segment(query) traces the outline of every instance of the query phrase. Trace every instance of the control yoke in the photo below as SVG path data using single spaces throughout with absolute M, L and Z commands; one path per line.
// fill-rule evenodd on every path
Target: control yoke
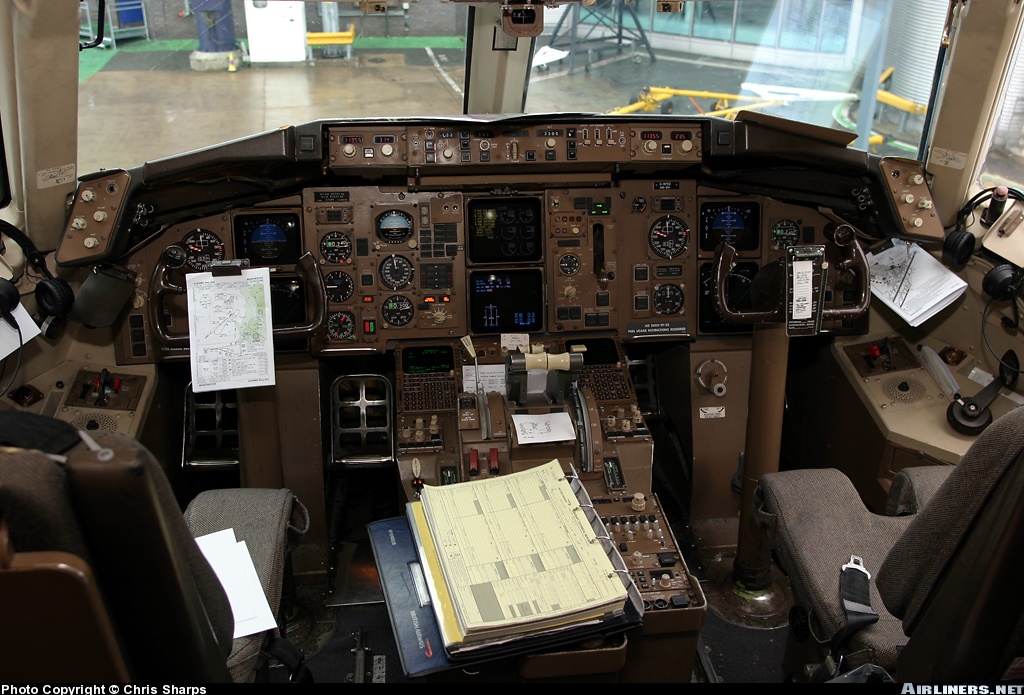
M 171 273 L 182 267 L 184 260 L 180 247 L 170 246 L 164 251 L 156 264 L 151 278 L 148 308 L 148 320 L 158 342 L 167 347 L 188 347 L 191 339 L 187 333 L 177 334 L 169 333 L 163 319 L 163 306 L 166 295 L 185 295 L 185 288 L 172 282 Z M 311 338 L 323 329 L 326 321 L 326 291 L 320 269 L 312 254 L 307 252 L 299 260 L 295 267 L 295 273 L 305 282 L 311 315 L 310 321 L 303 325 L 281 327 L 273 329 L 273 338 L 278 339 L 298 339 Z
M 836 270 L 840 272 L 851 271 L 857 275 L 859 295 L 855 304 L 847 307 L 825 309 L 820 301 L 813 301 L 813 290 L 824 289 L 824 273 L 828 271 L 828 264 L 823 257 L 823 246 L 797 246 L 787 249 L 787 265 L 786 296 L 779 297 L 775 307 L 767 310 L 734 310 L 729 307 L 726 296 L 727 278 L 735 264 L 735 248 L 726 243 L 720 243 L 716 249 L 713 278 L 713 297 L 717 311 L 725 321 L 741 324 L 772 323 L 786 321 L 792 312 L 788 312 L 786 302 L 793 303 L 796 299 L 795 293 L 800 291 L 794 263 L 808 258 L 818 265 L 807 271 L 807 298 L 818 319 L 812 323 L 819 326 L 822 319 L 832 320 L 856 318 L 864 314 L 870 306 L 870 284 L 868 264 L 863 252 L 855 240 L 855 229 L 848 224 L 840 224 L 833 234 L 833 243 L 839 248 L 842 259 L 837 264 Z M 809 334 L 802 330 L 801 335 Z

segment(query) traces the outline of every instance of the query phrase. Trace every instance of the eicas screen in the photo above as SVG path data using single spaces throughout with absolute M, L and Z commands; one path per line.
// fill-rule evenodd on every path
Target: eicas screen
M 504 270 L 471 271 L 469 284 L 470 322 L 472 331 L 478 334 L 531 332 L 541 330 L 543 326 L 543 280 L 541 269 L 504 269 Z

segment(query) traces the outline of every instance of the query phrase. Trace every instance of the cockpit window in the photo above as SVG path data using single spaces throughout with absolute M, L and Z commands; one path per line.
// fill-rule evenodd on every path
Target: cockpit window
M 1024 188 L 1024 167 L 1021 163 L 1021 156 L 1024 152 L 1024 65 L 1020 64 L 1021 42 L 1018 32 L 1018 39 L 1010 60 L 1008 72 L 1005 76 L 1001 95 L 994 112 L 994 119 L 989 128 L 989 147 L 978 172 L 977 183 L 981 188 L 989 188 L 1003 185 L 1018 189 Z
M 362 3 L 383 11 L 366 14 L 353 2 L 292 2 L 281 0 L 195 0 L 183 3 L 105 3 L 103 37 L 97 37 L 100 9 L 95 0 L 82 3 L 82 43 L 100 38 L 100 47 L 82 52 L 80 61 L 79 172 L 126 167 L 289 125 L 322 119 L 457 115 L 465 109 L 467 77 L 490 86 L 524 78 L 525 112 L 716 114 L 731 119 L 742 108 L 849 131 L 857 138 L 856 146 L 881 154 L 915 156 L 919 150 L 945 14 L 945 3 L 923 0 L 709 0 L 599 0 L 542 7 L 543 30 L 518 42 L 533 52 L 528 71 L 514 71 L 501 53 L 517 43 L 496 40 L 481 55 L 468 38 L 475 13 L 469 3 L 439 1 Z
M 79 140 L 79 172 L 91 172 L 101 168 L 126 167 L 282 127 L 323 119 L 461 114 L 463 108 L 467 4 L 432 1 L 375 3 L 387 12 L 365 14 L 352 2 L 295 2 L 280 0 L 194 0 L 183 2 L 133 2 L 131 13 L 107 0 L 104 38 L 100 47 L 80 53 Z M 97 0 L 82 3 L 82 41 L 97 32 Z
M 851 0 L 729 0 L 686 2 L 597 0 L 593 5 L 569 4 L 545 15 L 546 31 L 539 42 L 527 103 L 528 111 L 583 110 L 622 113 L 663 113 L 717 115 L 732 119 L 739 109 L 751 109 L 812 124 L 843 129 L 857 135 L 856 146 L 881 154 L 915 156 L 919 149 L 946 12 L 943 2 L 855 2 Z

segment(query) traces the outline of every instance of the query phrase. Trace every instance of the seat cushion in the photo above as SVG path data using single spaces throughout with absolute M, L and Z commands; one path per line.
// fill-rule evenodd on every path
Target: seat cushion
M 910 522 L 909 517 L 888 517 L 874 514 L 867 510 L 849 479 L 835 469 L 813 469 L 768 474 L 761 479 L 758 494 L 758 519 L 766 529 L 771 544 L 789 577 L 797 596 L 810 615 L 812 633 L 819 644 L 827 644 L 847 624 L 839 589 L 842 567 L 854 555 L 861 557 L 871 576 L 871 606 L 879 615 L 878 622 L 855 633 L 847 643 L 846 665 L 853 667 L 870 662 L 890 670 L 895 666 L 898 648 L 907 641 L 899 621 L 885 610 L 873 578 L 893 544 Z

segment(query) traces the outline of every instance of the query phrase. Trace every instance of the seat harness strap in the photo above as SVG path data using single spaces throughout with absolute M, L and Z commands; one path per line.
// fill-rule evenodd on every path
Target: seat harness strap
M 865 567 L 861 557 L 853 555 L 848 563 L 842 566 L 840 581 L 840 591 L 847 620 L 845 627 L 834 636 L 831 642 L 832 651 L 834 655 L 850 636 L 861 629 L 879 621 L 879 615 L 871 608 L 870 589 L 871 575 Z

